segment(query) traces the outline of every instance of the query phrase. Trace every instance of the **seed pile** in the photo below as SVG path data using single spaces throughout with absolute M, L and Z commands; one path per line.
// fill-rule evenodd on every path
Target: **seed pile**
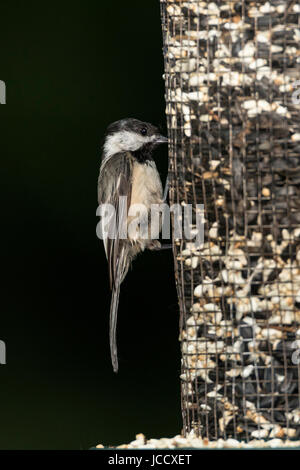
M 300 447 L 300 441 L 284 441 L 280 439 L 273 439 L 269 441 L 253 440 L 248 443 L 244 442 L 240 442 L 234 439 L 229 439 L 226 441 L 220 439 L 214 442 L 209 442 L 206 438 L 204 439 L 197 438 L 192 432 L 186 438 L 180 435 L 170 438 L 148 439 L 141 433 L 136 435 L 136 439 L 128 444 L 123 444 L 112 448 L 121 449 L 169 449 L 184 448 L 207 449 L 238 448 L 243 448 L 247 449 L 255 447 L 266 448 L 287 448 Z M 105 447 L 100 443 L 96 448 L 101 449 Z
M 171 200 L 181 204 L 204 204 L 204 242 L 200 247 L 191 240 L 176 241 L 177 281 L 181 309 L 182 385 L 184 432 L 192 431 L 208 439 L 231 438 L 248 441 L 252 439 L 296 439 L 300 437 L 300 389 L 299 385 L 300 339 L 300 81 L 300 31 L 300 7 L 297 1 L 182 1 L 161 0 L 163 25 L 166 91 L 166 109 L 171 146 Z

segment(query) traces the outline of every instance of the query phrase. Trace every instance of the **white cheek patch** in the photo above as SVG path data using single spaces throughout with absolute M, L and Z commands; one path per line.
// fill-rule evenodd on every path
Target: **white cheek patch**
M 140 135 L 137 133 L 126 131 L 121 131 L 107 137 L 104 146 L 104 151 L 106 158 L 119 152 L 130 151 L 136 151 L 145 144 L 151 142 L 155 140 L 155 136 L 148 137 Z

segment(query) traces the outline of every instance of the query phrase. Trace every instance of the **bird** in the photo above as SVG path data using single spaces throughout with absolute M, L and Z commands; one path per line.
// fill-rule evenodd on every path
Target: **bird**
M 132 231 L 128 230 L 127 236 L 120 236 L 120 230 L 114 230 L 120 224 L 130 225 L 133 219 L 130 215 L 130 209 L 136 204 L 142 204 L 145 209 L 143 216 L 145 221 L 149 219 L 151 204 L 162 204 L 167 191 L 163 192 L 162 182 L 153 158 L 153 152 L 157 146 L 168 142 L 168 138 L 162 135 L 157 127 L 147 122 L 143 122 L 134 118 L 126 118 L 112 123 L 107 128 L 104 139 L 102 159 L 98 181 L 98 206 L 110 204 L 114 208 L 115 218 L 111 218 L 108 224 L 103 241 L 108 264 L 109 278 L 111 293 L 111 299 L 109 329 L 111 359 L 114 373 L 118 373 L 118 360 L 116 335 L 117 325 L 117 314 L 119 301 L 120 287 L 134 258 L 146 249 L 156 250 L 161 248 L 159 240 L 152 240 L 150 235 L 142 237 L 138 230 Z M 125 204 L 119 204 L 122 197 L 127 197 Z M 113 231 L 113 237 L 110 236 Z

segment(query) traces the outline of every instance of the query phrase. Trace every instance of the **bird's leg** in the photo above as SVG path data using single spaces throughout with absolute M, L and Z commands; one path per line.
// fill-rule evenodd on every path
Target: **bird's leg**
M 164 244 L 159 247 L 157 251 L 165 250 L 168 249 L 172 249 L 173 247 L 173 245 L 171 244 Z

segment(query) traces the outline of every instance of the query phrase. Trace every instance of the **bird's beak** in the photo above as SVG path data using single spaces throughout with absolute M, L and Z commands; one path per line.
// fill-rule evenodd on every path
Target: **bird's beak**
M 168 138 L 162 135 L 158 135 L 157 137 L 156 135 L 155 142 L 156 143 L 168 143 Z

